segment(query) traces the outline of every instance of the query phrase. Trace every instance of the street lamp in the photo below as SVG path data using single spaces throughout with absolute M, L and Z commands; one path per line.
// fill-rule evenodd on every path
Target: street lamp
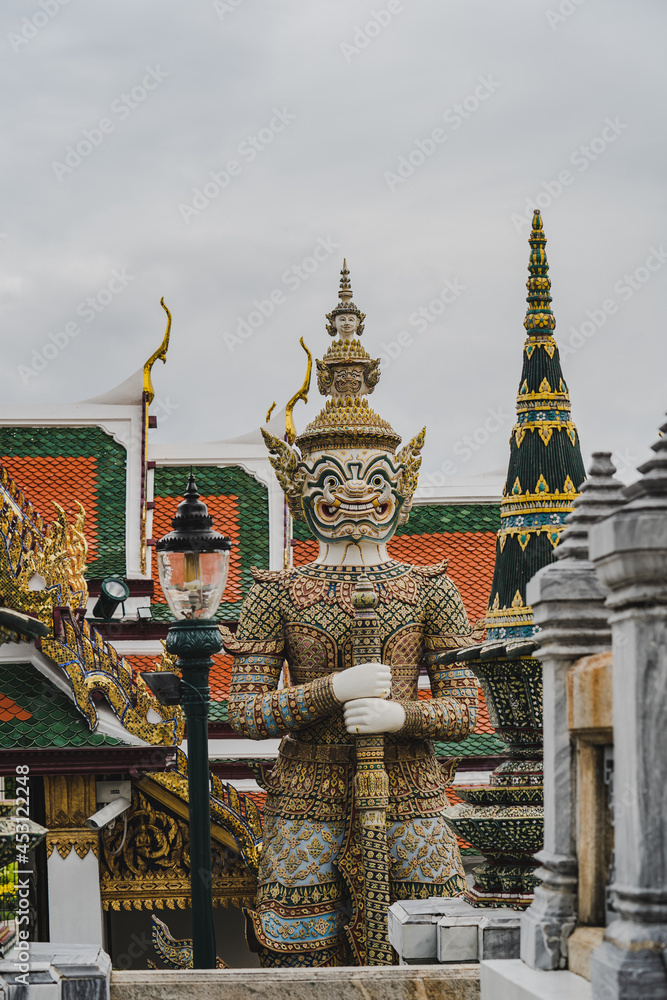
M 180 698 L 187 720 L 190 841 L 191 896 L 194 968 L 215 968 L 216 960 L 212 892 L 208 739 L 209 673 L 213 663 L 211 655 L 220 651 L 222 644 L 218 627 L 211 620 L 219 605 L 227 580 L 231 541 L 212 530 L 213 520 L 201 499 L 191 469 L 187 488 L 172 523 L 173 530 L 156 543 L 159 578 L 163 592 L 176 621 L 171 624 L 166 639 L 167 652 L 177 655 L 176 668 L 181 671 Z

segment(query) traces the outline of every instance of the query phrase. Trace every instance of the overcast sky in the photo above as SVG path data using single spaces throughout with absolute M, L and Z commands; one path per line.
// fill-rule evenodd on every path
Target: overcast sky
M 336 304 L 341 257 L 348 259 L 356 303 L 368 314 L 363 341 L 370 354 L 387 358 L 372 404 L 406 439 L 427 424 L 424 472 L 434 480 L 504 470 L 521 364 L 530 203 L 543 209 L 559 343 L 586 462 L 593 450 L 609 448 L 629 467 L 646 454 L 667 405 L 665 137 L 667 7 L 659 0 L 287 0 L 68 0 L 4 0 L 2 7 L 2 191 L 0 295 L 3 346 L 2 397 L 8 403 L 67 402 L 103 393 L 138 369 L 157 346 L 164 332 L 163 294 L 174 318 L 168 363 L 154 371 L 160 441 L 216 440 L 242 434 L 261 424 L 273 399 L 282 406 L 301 383 L 305 369 L 299 337 L 320 357 L 329 344 L 323 315 Z M 313 383 L 310 403 L 294 412 L 300 429 L 323 404 Z

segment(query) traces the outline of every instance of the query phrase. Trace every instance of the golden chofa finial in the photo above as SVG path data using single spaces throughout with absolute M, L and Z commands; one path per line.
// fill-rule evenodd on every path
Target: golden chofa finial
M 300 343 L 308 358 L 306 375 L 302 386 L 289 401 L 286 406 L 285 422 L 286 426 L 286 437 L 291 446 L 297 437 L 297 432 L 293 417 L 293 411 L 296 404 L 300 399 L 307 404 L 312 370 L 312 356 L 302 337 Z
M 165 334 L 161 344 L 146 362 L 143 367 L 143 390 L 146 395 L 148 404 L 152 403 L 155 394 L 152 383 L 151 375 L 151 371 L 154 364 L 158 359 L 166 363 L 167 352 L 169 344 L 170 334 L 172 319 L 171 314 L 164 302 L 164 298 L 159 302 L 167 315 L 167 325 Z
M 352 300 L 353 296 L 346 260 L 344 258 L 339 290 L 339 301 L 337 305 L 330 313 L 326 314 L 327 324 L 327 331 L 331 337 L 339 336 L 342 341 L 361 336 L 364 328 L 365 313 L 361 312 Z

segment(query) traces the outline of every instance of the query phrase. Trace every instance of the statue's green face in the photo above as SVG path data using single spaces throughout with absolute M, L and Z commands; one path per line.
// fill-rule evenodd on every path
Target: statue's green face
M 398 491 L 399 476 L 403 466 L 387 451 L 364 449 L 314 452 L 300 467 L 307 474 L 303 497 L 303 507 L 310 529 L 318 540 L 326 542 L 336 539 L 369 540 L 380 543 L 385 542 L 395 534 L 404 500 Z

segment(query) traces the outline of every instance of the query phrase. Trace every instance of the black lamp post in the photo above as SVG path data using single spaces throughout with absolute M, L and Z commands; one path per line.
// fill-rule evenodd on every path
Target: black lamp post
M 226 584 L 229 562 L 230 540 L 212 530 L 213 520 L 198 493 L 194 477 L 191 470 L 187 489 L 171 524 L 174 530 L 156 543 L 160 584 L 176 621 L 170 626 L 166 641 L 167 651 L 178 656 L 176 666 L 181 671 L 180 698 L 187 720 L 190 842 L 191 895 L 194 968 L 215 968 L 216 960 L 212 892 L 208 740 L 209 674 L 212 663 L 211 656 L 222 648 L 219 630 L 211 620 L 218 607 Z

